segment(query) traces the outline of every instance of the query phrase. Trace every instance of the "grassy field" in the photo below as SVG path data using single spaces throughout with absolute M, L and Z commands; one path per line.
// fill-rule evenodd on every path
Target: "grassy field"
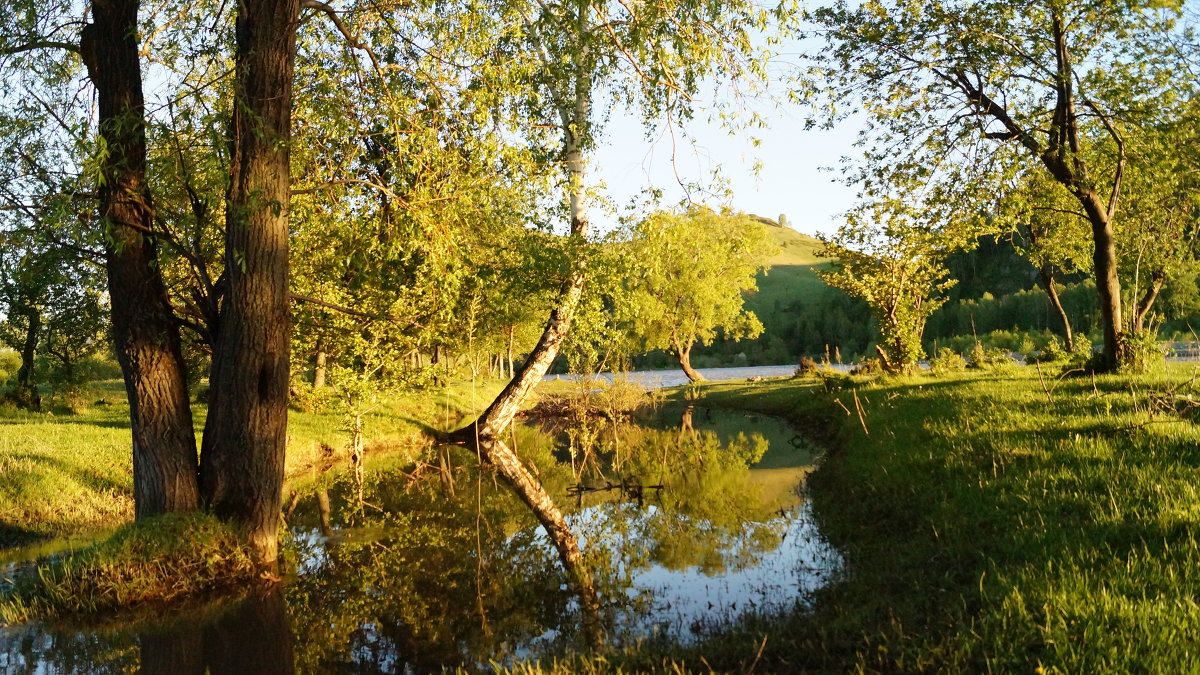
M 133 518 L 132 477 L 128 407 L 119 381 L 94 383 L 73 410 L 51 406 L 52 412 L 30 413 L 0 406 L 0 548 L 46 536 L 87 535 L 108 530 Z M 450 429 L 489 403 L 501 386 L 500 382 L 458 383 L 446 389 L 381 400 L 364 418 L 368 452 L 401 448 L 418 450 L 428 443 L 421 431 L 427 427 Z M 344 458 L 348 441 L 347 416 L 334 401 L 321 412 L 289 412 L 287 471 L 290 480 L 299 479 L 322 465 Z M 205 407 L 193 404 L 198 437 L 203 427 Z
M 816 594 L 814 609 L 779 621 L 757 621 L 704 644 L 684 660 L 704 659 L 718 668 L 746 668 L 767 636 L 760 660 L 762 671 L 801 669 L 840 672 L 1196 672 L 1200 667 L 1194 637 L 1200 633 L 1200 428 L 1185 414 L 1167 411 L 1192 409 L 1186 386 L 1195 366 L 1176 365 L 1153 376 L 1056 379 L 1025 366 L 1000 374 L 918 378 L 853 384 L 792 381 L 758 384 L 713 384 L 703 390 L 708 404 L 780 413 L 827 435 L 833 449 L 810 483 L 813 504 L 829 539 L 846 555 L 842 579 Z

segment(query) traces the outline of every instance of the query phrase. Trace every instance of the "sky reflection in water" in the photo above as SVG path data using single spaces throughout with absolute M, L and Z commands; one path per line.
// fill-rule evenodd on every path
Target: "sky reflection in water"
M 369 467 L 360 509 L 351 472 L 325 477 L 321 488 L 299 500 L 289 520 L 297 574 L 286 586 L 191 608 L 155 608 L 91 627 L 33 626 L 0 633 L 0 673 L 121 672 L 434 672 L 445 666 L 485 666 L 489 661 L 565 652 L 580 648 L 579 610 L 547 537 L 521 503 L 489 473 L 475 471 L 473 455 L 455 450 L 452 479 L 429 467 L 416 473 L 384 465 Z M 812 462 L 811 449 L 780 421 L 764 417 L 675 408 L 635 425 L 605 426 L 584 434 L 525 427 L 513 437 L 519 452 L 538 466 L 541 478 L 579 535 L 603 597 L 606 643 L 619 644 L 658 638 L 683 642 L 743 612 L 785 612 L 838 568 L 838 557 L 820 538 L 798 489 Z M 640 502 L 619 488 L 570 497 L 572 486 L 623 483 L 664 486 L 644 493 Z

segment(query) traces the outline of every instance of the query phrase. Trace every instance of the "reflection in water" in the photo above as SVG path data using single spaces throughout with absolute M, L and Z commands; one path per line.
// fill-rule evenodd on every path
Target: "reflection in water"
M 488 662 L 586 649 L 581 603 L 570 590 L 557 551 L 528 509 L 469 453 L 455 448 L 454 490 L 446 489 L 446 471 L 437 465 L 403 469 L 370 468 L 358 486 L 352 473 L 331 477 L 297 502 L 289 520 L 295 577 L 283 586 L 157 623 L 101 630 L 29 627 L 1 634 L 0 672 L 145 672 L 149 673 L 256 672 L 440 672 L 445 666 L 487 669 Z M 697 631 L 749 611 L 785 610 L 835 566 L 835 556 L 819 541 L 797 489 L 812 460 L 807 448 L 795 446 L 793 433 L 775 420 L 680 409 L 636 425 L 604 423 L 584 434 L 524 427 L 512 441 L 547 491 L 565 506 L 599 594 L 600 620 L 612 645 L 650 638 L 687 641 Z M 588 454 L 587 464 L 570 461 Z

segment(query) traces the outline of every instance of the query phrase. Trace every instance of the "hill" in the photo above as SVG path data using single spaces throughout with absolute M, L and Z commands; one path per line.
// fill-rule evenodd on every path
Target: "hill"
M 758 216 L 751 217 L 765 225 L 780 247 L 780 251 L 766 262 L 771 266 L 766 273 L 760 273 L 757 280 L 759 291 L 746 296 L 746 307 L 757 315 L 764 326 L 764 334 L 755 340 L 732 341 L 718 340 L 712 345 L 698 349 L 692 360 L 704 366 L 737 365 L 758 365 L 796 363 L 800 357 L 823 355 L 827 344 L 831 352 L 840 351 L 844 358 L 861 353 L 872 338 L 870 322 L 865 320 L 866 308 L 843 293 L 826 285 L 817 274 L 817 270 L 830 264 L 829 260 L 817 255 L 824 245 L 816 238 L 781 225 L 775 220 Z

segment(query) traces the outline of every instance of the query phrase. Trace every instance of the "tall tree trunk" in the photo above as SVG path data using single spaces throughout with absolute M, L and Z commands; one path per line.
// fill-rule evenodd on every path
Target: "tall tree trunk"
M 26 311 L 20 312 L 27 318 L 25 336 L 21 351 L 21 363 L 16 375 L 16 399 L 19 406 L 35 411 L 40 411 L 40 397 L 34 377 L 36 362 L 36 353 L 41 331 L 41 315 L 36 307 L 27 307 Z
M 1098 293 L 1104 342 L 1102 368 L 1109 371 L 1119 366 L 1122 338 L 1122 313 L 1115 243 L 1111 223 L 1108 218 L 1093 219 L 1093 237 L 1095 248 L 1093 257 L 1094 269 Z
M 676 341 L 672 341 L 672 349 L 681 368 L 691 382 L 698 382 L 707 380 L 704 376 L 693 368 L 690 361 L 690 354 L 693 344 L 684 345 Z
M 325 343 L 324 339 L 318 339 L 316 349 L 314 368 L 313 387 L 319 389 L 325 387 L 326 383 L 327 367 L 327 354 L 325 350 Z
M 197 451 L 178 328 L 162 277 L 152 233 L 154 228 L 153 209 L 145 177 L 146 163 L 145 121 L 139 55 L 137 14 L 140 0 L 92 0 L 92 23 L 82 31 L 80 50 L 98 98 L 99 131 L 107 150 L 102 168 L 104 178 L 99 187 L 100 213 L 105 230 L 106 264 L 115 344 L 129 401 L 132 433 L 135 512 L 138 519 L 157 514 L 193 510 L 198 506 Z
M 238 525 L 261 564 L 273 565 L 277 556 L 277 531 L 280 517 L 286 437 L 290 331 L 288 237 L 290 165 L 289 150 L 295 39 L 298 25 L 299 0 L 244 0 L 238 5 L 230 180 L 227 199 L 225 261 L 229 280 L 214 357 L 212 390 L 214 395 L 205 429 L 201 469 L 202 497 L 217 515 Z
M 577 260 L 570 275 L 560 290 L 558 305 L 551 313 L 542 335 L 521 368 L 492 403 L 475 422 L 451 434 L 451 442 L 472 444 L 477 437 L 495 437 L 508 426 L 531 390 L 537 385 L 553 363 L 567 337 L 580 300 L 587 276 L 585 265 Z M 580 83 L 576 98 L 576 108 L 568 117 L 579 122 L 574 124 L 564 123 L 566 164 L 568 172 L 571 222 L 570 238 L 581 244 L 586 242 L 590 227 L 587 209 L 586 168 L 582 139 L 577 129 L 585 124 L 590 112 L 590 81 L 587 89 Z
M 1065 347 L 1068 352 L 1074 352 L 1074 344 L 1072 327 L 1056 287 L 1054 267 L 1046 262 L 1038 272 L 1049 299 L 1059 318 L 1062 326 Z

